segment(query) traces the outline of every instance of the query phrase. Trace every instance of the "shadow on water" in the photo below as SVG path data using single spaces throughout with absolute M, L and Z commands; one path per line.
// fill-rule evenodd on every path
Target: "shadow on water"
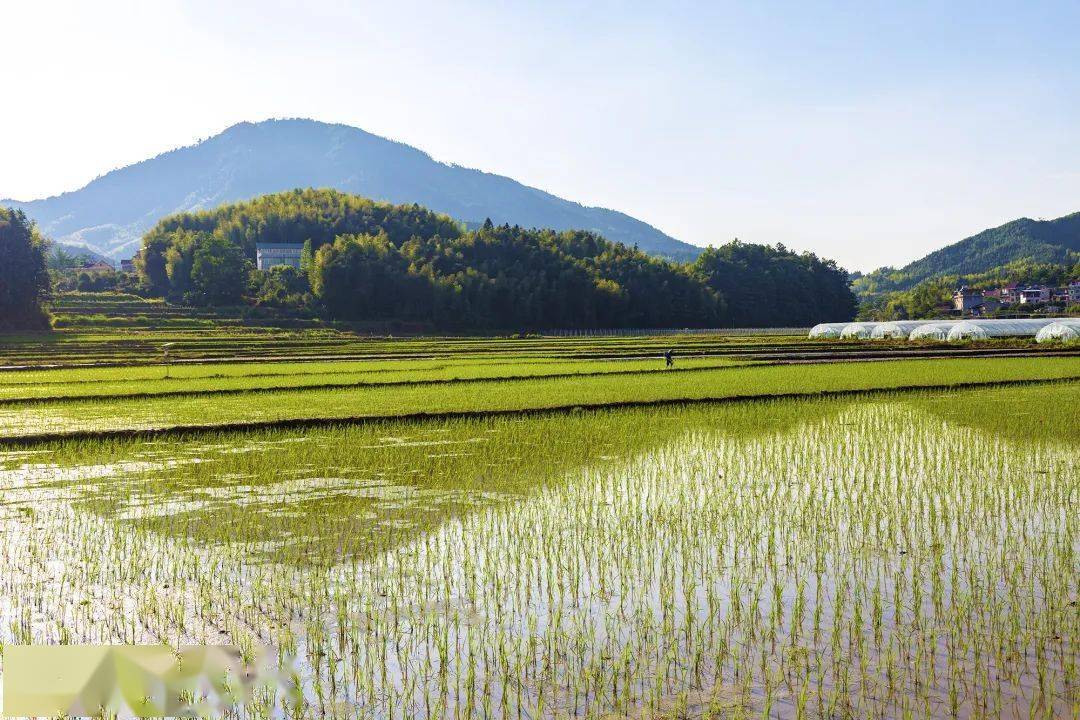
M 326 566 L 392 549 L 450 521 L 557 486 L 599 467 L 652 452 L 691 432 L 706 431 L 734 438 L 790 434 L 802 423 L 841 412 L 851 401 L 833 400 L 825 402 L 755 402 L 728 406 L 618 410 L 516 418 L 502 417 L 330 428 L 325 430 L 218 434 L 174 441 L 117 441 L 62 444 L 22 459 L 32 485 L 74 498 L 76 507 L 141 530 L 209 545 L 228 544 L 247 550 L 251 560 Z
M 28 453 L 10 453 L 0 460 L 0 480 L 9 488 L 15 477 L 29 492 L 35 488 L 75 502 L 76 507 L 140 530 L 208 545 L 228 544 L 247 551 L 251 561 L 327 566 L 394 548 L 451 521 L 570 482 L 591 470 L 653 452 L 691 433 L 704 431 L 733 439 L 775 437 L 796 433 L 802 424 L 822 422 L 867 399 L 828 399 L 602 411 L 516 418 L 503 417 L 368 425 L 309 430 L 211 434 L 166 441 L 125 440 L 70 442 Z M 957 426 L 1015 441 L 1044 440 L 1080 443 L 1080 426 L 1068 401 L 1032 403 L 1032 394 L 1057 390 L 1003 387 L 991 392 L 906 393 L 889 397 Z

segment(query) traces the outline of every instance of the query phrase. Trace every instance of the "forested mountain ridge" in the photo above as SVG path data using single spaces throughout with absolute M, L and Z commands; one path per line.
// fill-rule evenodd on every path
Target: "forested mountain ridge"
M 653 254 L 679 259 L 693 259 L 701 249 L 674 239 L 648 224 L 617 211 L 580 205 L 502 176 L 436 161 L 420 150 L 349 126 L 299 119 L 236 124 L 214 137 L 105 174 L 79 190 L 44 199 L 25 202 L 3 200 L 0 204 L 22 209 L 36 222 L 44 235 L 58 241 L 84 245 L 115 258 L 129 257 L 138 249 L 141 236 L 162 218 L 175 213 L 209 209 L 228 203 L 300 187 L 331 188 L 397 204 L 416 203 L 477 226 L 487 217 L 496 223 L 561 230 L 586 230 Z
M 935 275 L 920 282 L 907 290 L 898 290 L 881 294 L 863 302 L 859 314 L 860 319 L 871 320 L 897 320 L 929 318 L 941 314 L 941 305 L 951 306 L 953 295 L 958 287 L 965 286 L 975 290 L 994 290 L 1013 283 L 1024 285 L 1034 284 L 1060 287 L 1080 277 L 1080 251 L 1062 263 L 1040 263 L 1027 260 L 1019 260 L 979 273 L 960 275 Z
M 844 270 L 809 253 L 795 254 L 783 248 L 732 243 L 707 250 L 691 265 L 657 258 L 589 232 L 530 229 L 485 221 L 478 229 L 466 229 L 462 223 L 414 204 L 393 205 L 331 190 L 297 189 L 197 213 L 184 213 L 163 219 L 146 234 L 137 265 L 144 291 L 193 304 L 228 305 L 247 303 L 309 311 L 344 320 L 402 320 L 448 329 L 518 329 L 572 327 L 686 327 L 810 325 L 823 320 L 853 318 L 856 304 Z M 303 245 L 300 271 L 288 266 L 255 271 L 256 245 L 262 241 Z
M 909 290 L 926 280 L 944 276 L 961 276 L 985 273 L 1018 262 L 1045 264 L 1070 265 L 1080 260 L 1080 212 L 1049 220 L 1037 220 L 1022 218 L 984 231 L 934 252 L 899 269 L 884 267 L 857 279 L 854 283 L 855 292 L 864 300 L 874 300 L 892 292 Z

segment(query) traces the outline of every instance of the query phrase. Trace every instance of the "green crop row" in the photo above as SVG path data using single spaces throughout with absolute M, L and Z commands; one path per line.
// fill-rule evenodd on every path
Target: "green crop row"
M 567 378 L 456 383 L 451 381 L 430 385 L 333 389 L 299 389 L 210 397 L 195 394 L 164 398 L 121 399 L 98 402 L 76 400 L 0 408 L 0 436 L 13 437 L 32 435 L 150 429 L 191 426 L 262 424 L 300 420 L 327 420 L 432 414 L 477 413 L 663 402 L 731 399 L 764 396 L 1057 379 L 1080 377 L 1080 358 L 944 359 L 721 368 L 691 372 L 664 372 L 630 376 L 599 375 Z
M 192 393 L 217 393 L 272 389 L 334 387 L 352 385 L 422 383 L 490 378 L 517 379 L 537 376 L 659 372 L 666 370 L 662 359 L 587 361 L 544 360 L 526 357 L 519 361 L 450 358 L 446 359 L 403 361 L 363 361 L 266 364 L 254 363 L 170 367 L 104 368 L 91 371 L 50 371 L 18 374 L 38 378 L 18 377 L 18 382 L 4 384 L 5 376 L 0 376 L 0 403 L 38 399 L 84 398 Z M 722 358 L 687 358 L 680 361 L 675 371 L 730 366 L 736 361 Z M 84 379 L 65 381 L 55 378 L 82 374 Z

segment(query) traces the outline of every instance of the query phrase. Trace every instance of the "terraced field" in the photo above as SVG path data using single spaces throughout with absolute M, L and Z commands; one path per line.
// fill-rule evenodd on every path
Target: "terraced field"
M 239 706 L 211 714 L 255 718 L 653 718 L 1076 717 L 1080 711 L 1080 514 L 1080 356 L 1019 345 L 900 348 L 886 343 L 827 345 L 792 335 L 464 338 L 365 338 L 342 329 L 216 327 L 205 333 L 142 328 L 95 337 L 73 329 L 52 337 L 0 339 L 4 364 L 29 367 L 0 371 L 0 638 L 4 645 L 94 643 L 236 644 L 249 659 L 265 647 L 278 671 Z M 161 364 L 162 342 L 170 342 L 171 365 Z M 660 357 L 675 348 L 673 369 Z
M 859 342 L 809 341 L 805 329 L 735 329 L 705 333 L 643 333 L 600 337 L 580 334 L 530 336 L 472 337 L 393 336 L 386 328 L 366 328 L 304 320 L 285 330 L 280 319 L 243 318 L 192 308 L 179 308 L 130 296 L 102 294 L 66 294 L 58 314 L 66 319 L 64 326 L 54 333 L 22 336 L 0 336 L 0 368 L 87 367 L 149 365 L 162 364 L 165 348 L 173 365 L 255 362 L 362 360 L 503 359 L 515 363 L 532 360 L 602 360 L 655 358 L 670 348 L 681 357 L 719 357 L 758 362 L 812 362 L 843 359 L 874 359 L 928 357 L 1077 354 L 1076 348 L 1039 346 L 1028 340 L 973 342 L 958 345 L 896 341 Z M 204 324 L 189 327 L 169 326 L 168 319 L 206 319 Z M 105 317 L 118 319 L 112 327 L 99 321 L 102 309 L 111 308 Z M 120 328 L 120 320 L 139 318 Z M 156 315 L 146 308 L 158 308 Z
M 391 372 L 336 373 L 320 376 L 290 374 L 156 380 L 72 383 L 12 382 L 0 385 L 0 441 L 117 435 L 134 432 L 224 428 L 292 427 L 393 419 L 576 410 L 594 408 L 864 392 L 890 389 L 1080 379 L 1080 357 L 945 359 L 874 362 L 836 362 L 742 367 L 718 360 L 691 361 L 679 370 L 666 370 L 660 361 L 555 362 L 520 365 L 494 364 L 460 367 L 456 364 L 410 369 L 399 362 Z M 67 370 L 27 373 L 39 378 Z

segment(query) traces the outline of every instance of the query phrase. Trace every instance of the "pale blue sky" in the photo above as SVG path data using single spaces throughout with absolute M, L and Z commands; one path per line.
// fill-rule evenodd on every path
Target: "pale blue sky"
M 681 239 L 701 245 L 739 239 L 813 250 L 856 270 L 906 262 L 935 248 L 1018 216 L 1051 217 L 1080 210 L 1080 3 L 679 3 L 269 2 L 4 2 L 5 41 L 0 47 L 6 98 L 0 117 L 0 196 L 27 200 L 76 188 L 108 170 L 211 135 L 238 121 L 287 116 L 342 122 L 415 145 L 440 159 L 504 174 L 579 202 L 624 210 Z

